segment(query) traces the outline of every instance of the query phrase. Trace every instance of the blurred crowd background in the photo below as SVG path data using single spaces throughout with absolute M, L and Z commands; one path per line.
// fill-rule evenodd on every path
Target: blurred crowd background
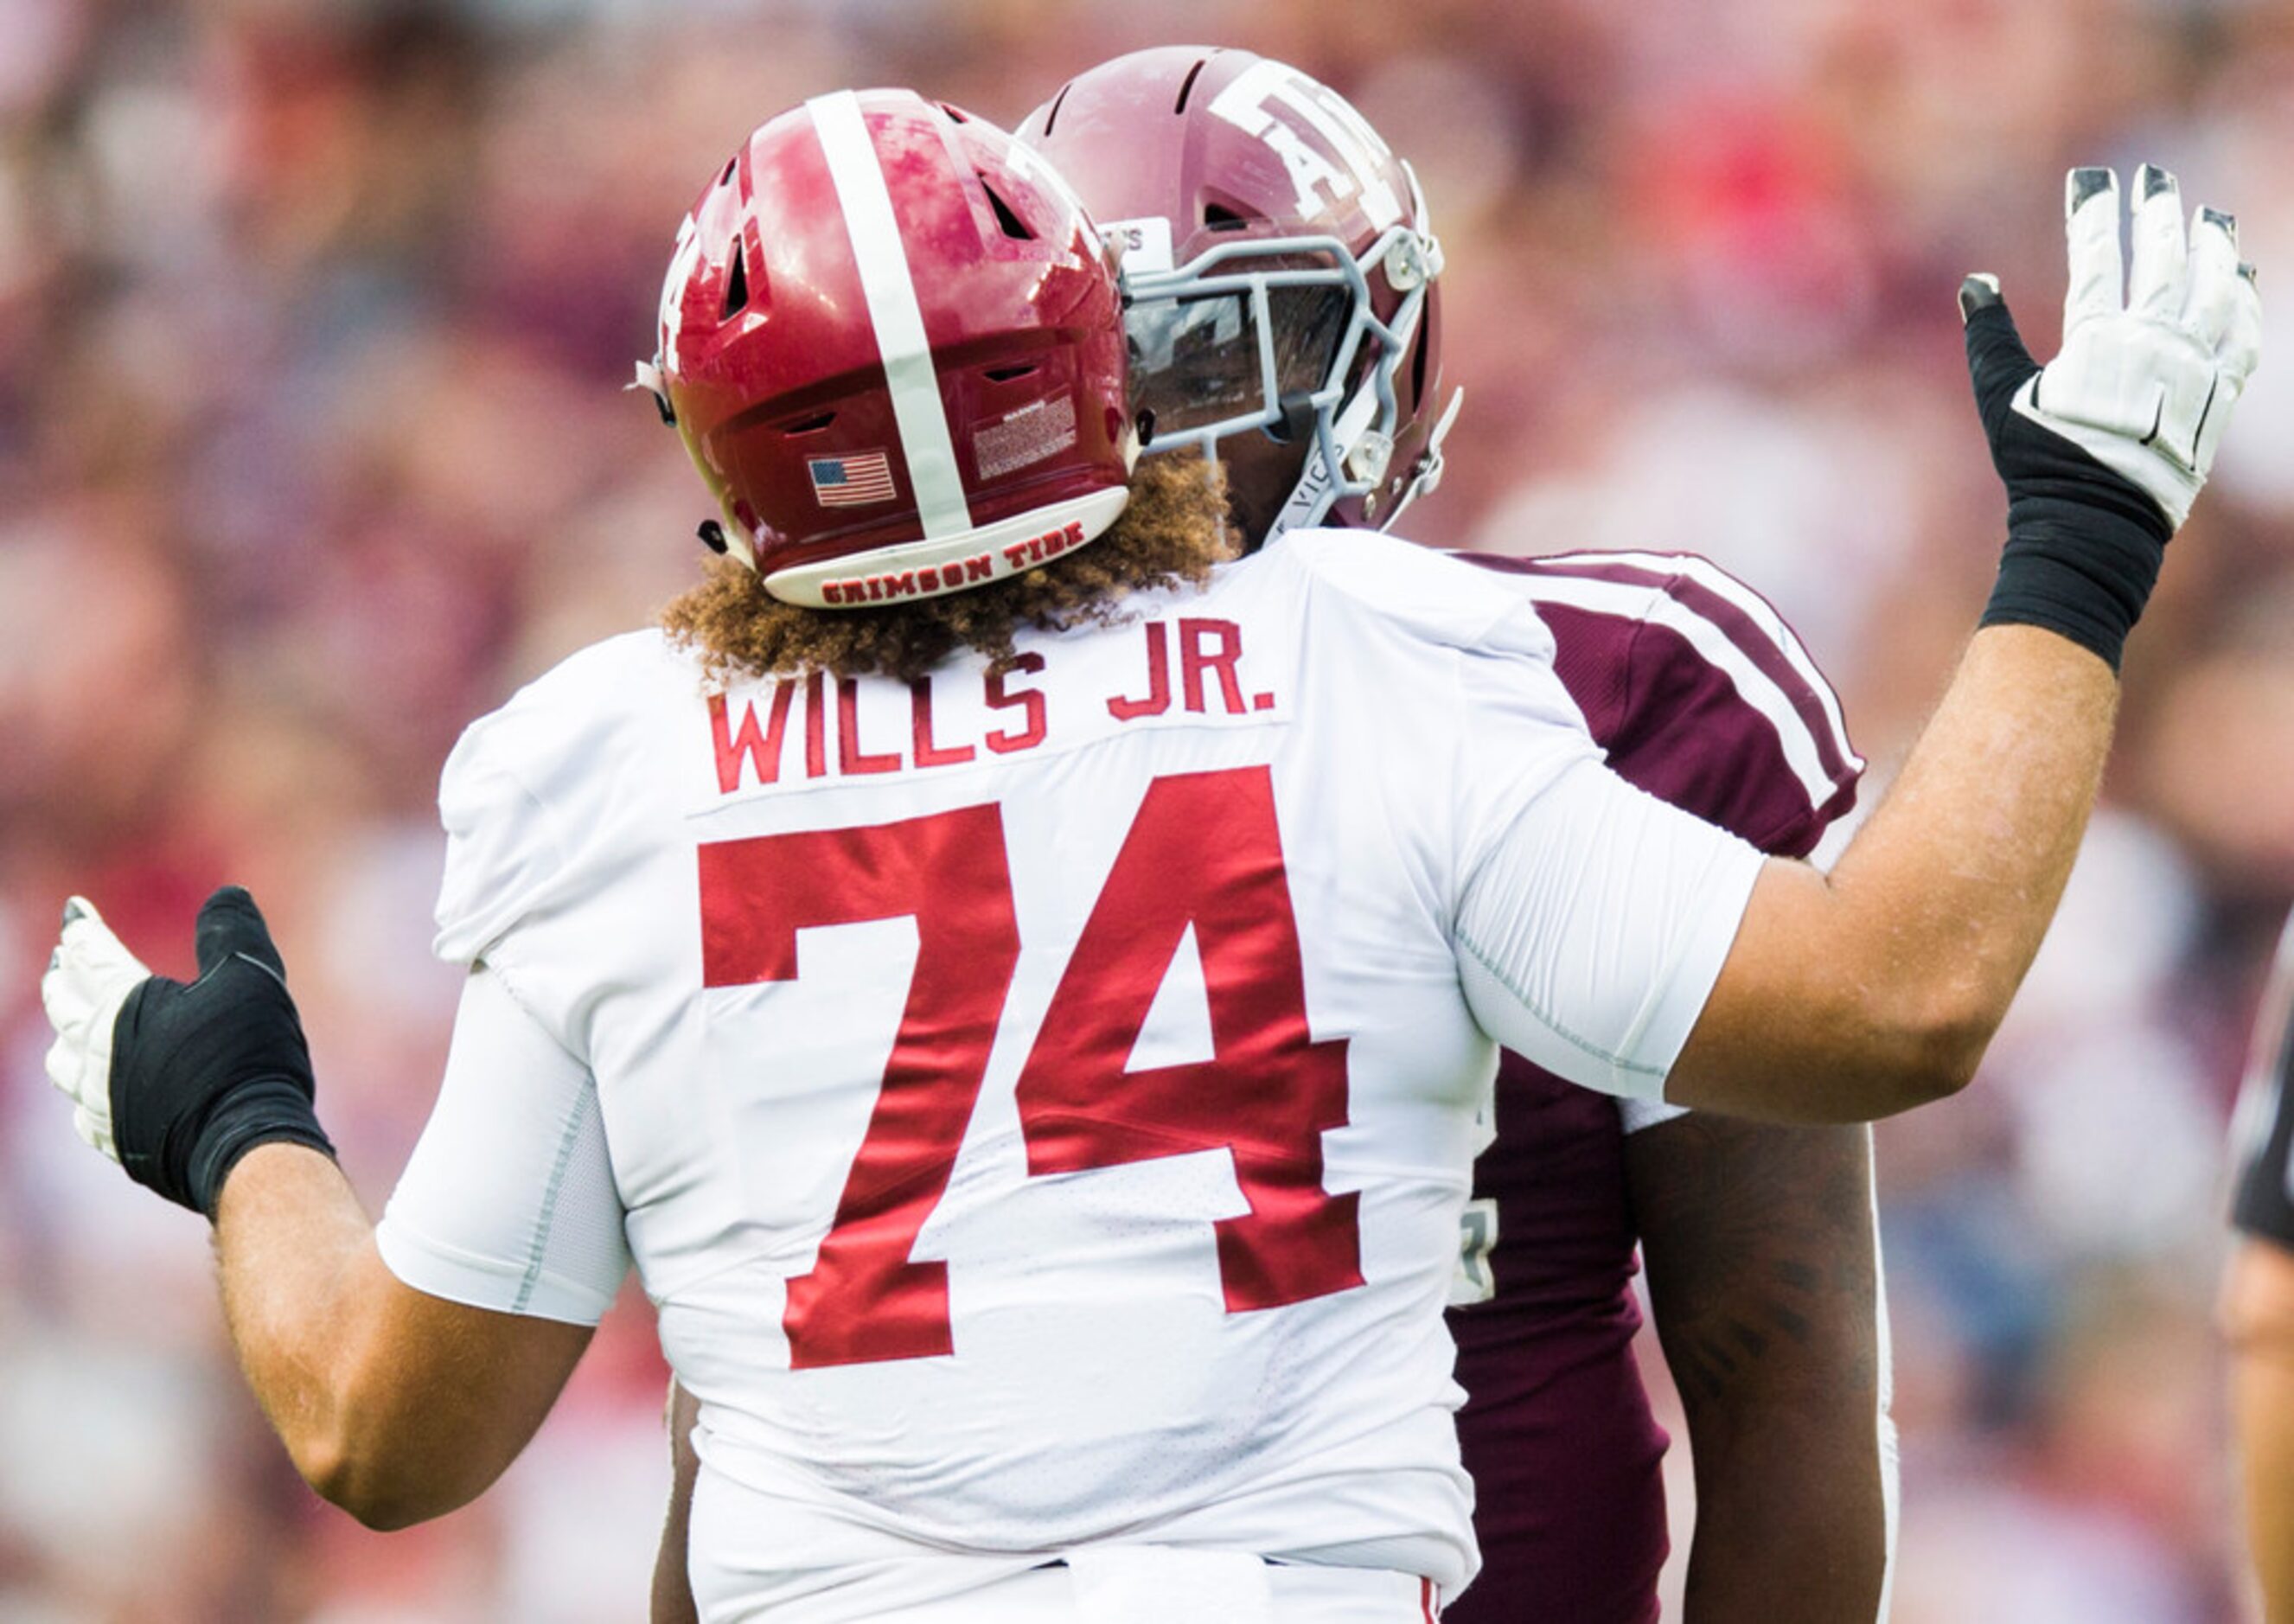
M 476 1508 L 411 1534 L 370 1536 L 304 1492 L 230 1372 L 199 1221 L 136 1189 L 80 1146 L 42 1074 L 37 983 L 64 894 L 85 891 L 156 967 L 184 973 L 196 902 L 226 877 L 263 898 L 293 968 L 346 1167 L 378 1207 L 427 1113 L 458 988 L 426 951 L 437 870 L 435 779 L 460 727 L 583 641 L 639 624 L 692 575 L 703 494 L 645 398 L 622 395 L 683 206 L 752 123 L 825 88 L 907 82 L 1008 125 L 1097 59 L 1189 37 L 1280 55 L 1338 86 L 1420 167 L 1446 249 L 1447 376 L 1468 391 L 1446 489 L 1411 517 L 1419 540 L 1525 553 L 1597 545 L 1700 551 L 1769 592 L 1834 678 L 1877 790 L 1900 759 L 1986 592 L 2003 507 L 1967 403 L 1952 293 L 1967 269 L 1996 270 L 2039 354 L 2055 342 L 2062 169 L 2156 158 L 2181 173 L 2187 199 L 2234 208 L 2266 291 L 2294 275 L 2294 4 L 2283 0 L 1454 0 L 1110 4 L 1104 0 L 0 0 L 0 1622 L 624 1620 L 638 1617 L 666 1473 L 649 1314 L 632 1289 L 529 1456 Z M 1904 1463 L 1900 1624 L 2191 1624 L 2244 1618 L 2212 1300 L 2221 1251 L 2225 1122 L 2263 964 L 2294 878 L 2294 362 L 2266 360 L 2129 657 L 2125 737 L 2062 924 L 1978 1087 L 1878 1135 Z

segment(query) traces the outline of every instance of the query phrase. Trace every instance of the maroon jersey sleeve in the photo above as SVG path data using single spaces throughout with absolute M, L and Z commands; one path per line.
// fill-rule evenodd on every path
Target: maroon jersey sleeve
M 1508 1052 L 1496 1082 L 1496 1138 L 1477 1164 L 1472 1227 L 1487 1246 L 1470 1270 L 1490 1295 L 1450 1315 L 1468 1400 L 1459 1420 L 1465 1463 L 1476 1483 L 1483 1573 L 1444 1616 L 1455 1624 L 1555 1618 L 1596 1624 L 1654 1624 L 1656 1579 L 1668 1548 L 1660 1467 L 1668 1440 L 1652 1417 L 1630 1347 L 1641 1318 L 1631 1290 L 1636 1240 L 1624 1181 L 1622 1132 L 1615 1101 L 1572 1086 Z M 1639 788 L 1733 830 L 1773 854 L 1803 856 L 1853 801 L 1862 763 L 1849 745 L 1835 698 L 1794 635 L 1765 601 L 1709 562 L 1684 555 L 1598 553 L 1535 559 L 1463 556 L 1498 573 L 1534 602 L 1556 639 L 1556 668 L 1615 770 Z
M 1851 808 L 1863 763 L 1850 744 L 1836 698 L 1797 638 L 1768 602 L 1716 566 L 1691 555 L 1596 553 L 1526 559 L 1465 556 L 1512 579 L 1534 602 L 1557 639 L 1557 668 L 1617 771 L 1647 791 L 1737 833 L 1773 855 L 1805 856 L 1832 821 Z

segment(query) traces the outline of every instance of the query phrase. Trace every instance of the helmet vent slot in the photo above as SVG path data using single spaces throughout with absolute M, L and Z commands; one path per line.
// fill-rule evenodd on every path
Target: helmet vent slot
M 812 434 L 826 428 L 834 422 L 837 413 L 832 411 L 815 414 L 787 425 L 782 429 L 785 435 L 791 437 Z
M 1232 209 L 1216 203 L 1208 203 L 1205 208 L 1204 223 L 1207 229 L 1216 232 L 1232 232 L 1246 229 L 1248 223 L 1241 215 Z
M 985 175 L 980 175 L 980 184 L 994 210 L 1000 227 L 1006 237 L 1014 241 L 1033 241 L 1037 235 L 987 181 Z
M 1061 109 L 1072 86 L 1071 80 L 1068 85 L 1064 86 L 1053 100 L 1045 118 L 1043 135 L 1046 137 L 1051 135 Z
M 737 167 L 739 155 L 737 151 L 733 157 L 729 158 L 720 176 L 717 184 L 721 186 L 730 184 Z
M 1029 362 L 987 368 L 982 375 L 989 381 L 1001 384 L 1028 376 L 1037 371 L 1039 363 Z
M 749 294 L 745 268 L 745 257 L 740 240 L 736 237 L 733 241 L 730 257 L 730 268 L 720 313 L 720 320 L 729 320 L 747 306 Z
M 1175 114 L 1182 114 L 1185 112 L 1192 92 L 1200 76 L 1209 61 L 1208 57 L 1199 60 L 1192 65 L 1182 82 L 1174 108 Z

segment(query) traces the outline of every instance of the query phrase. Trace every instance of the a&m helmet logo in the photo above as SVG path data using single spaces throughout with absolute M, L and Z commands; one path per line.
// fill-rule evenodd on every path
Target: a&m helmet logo
M 1295 186 L 1299 214 L 1311 218 L 1357 197 L 1376 230 L 1383 231 L 1403 219 L 1403 202 L 1382 175 L 1394 164 L 1389 148 L 1360 115 L 1335 94 L 1279 61 L 1260 61 L 1235 78 L 1211 102 L 1209 112 L 1265 142 L 1278 155 Z

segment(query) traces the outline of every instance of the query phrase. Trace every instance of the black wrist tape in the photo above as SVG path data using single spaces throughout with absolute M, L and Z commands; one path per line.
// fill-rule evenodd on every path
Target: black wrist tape
M 1994 590 L 1979 624 L 2022 624 L 2051 630 L 2094 651 L 2118 672 L 2126 638 L 2143 611 L 2159 575 L 2168 535 L 2162 518 L 2148 504 L 2115 507 L 2053 496 L 2028 495 L 2011 502 L 2007 540 Z
M 305 1146 L 333 1158 L 337 1152 L 318 1122 L 311 1100 L 297 1083 L 283 1076 L 240 1083 L 215 1105 L 197 1133 L 186 1162 L 184 1183 L 196 1207 L 213 1220 L 224 1180 L 241 1155 L 263 1144 L 284 1141 Z

